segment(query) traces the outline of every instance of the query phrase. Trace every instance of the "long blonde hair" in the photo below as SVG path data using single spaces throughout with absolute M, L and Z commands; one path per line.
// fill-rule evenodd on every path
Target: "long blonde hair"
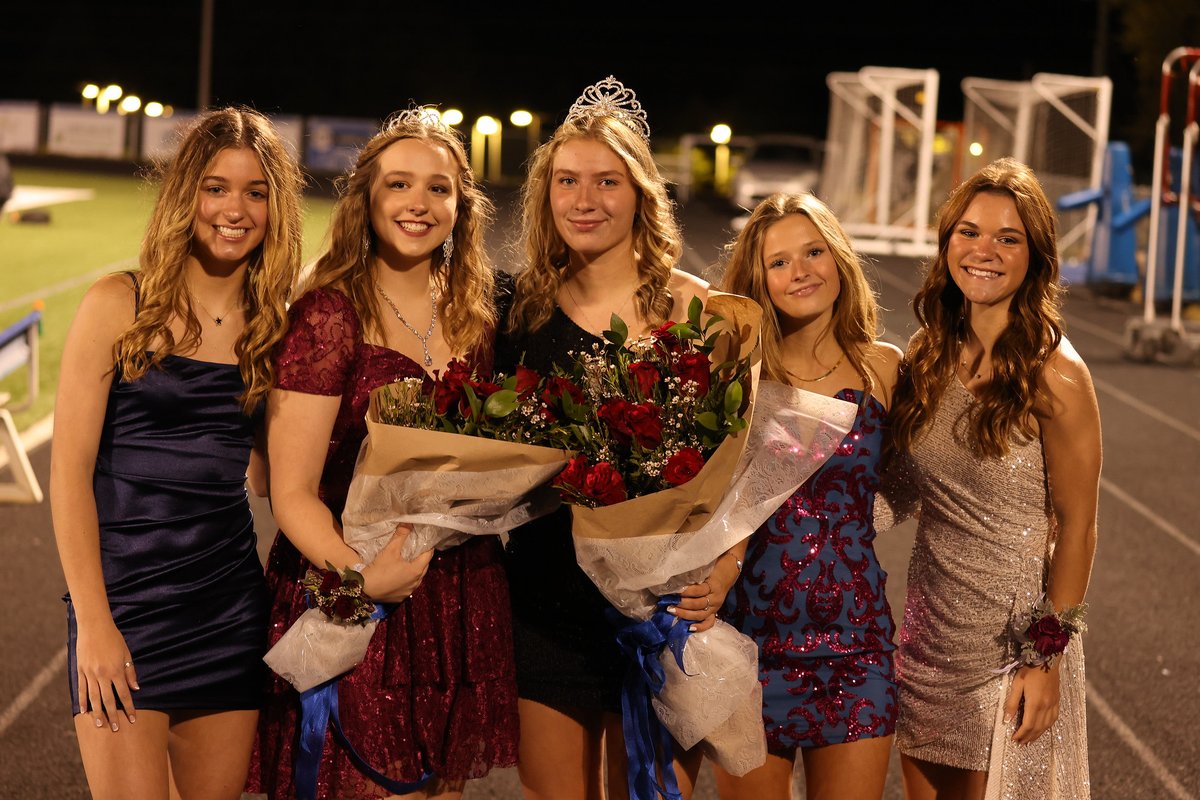
M 383 341 L 382 317 L 369 258 L 375 247 L 375 233 L 370 223 L 371 194 L 382 153 L 395 142 L 413 138 L 433 147 L 445 148 L 458 168 L 455 178 L 457 194 L 456 221 L 452 232 L 453 252 L 448 264 L 440 247 L 432 253 L 431 278 L 442 288 L 437 311 L 446 341 L 455 353 L 471 353 L 487 347 L 497 322 L 493 298 L 494 276 L 484 247 L 484 232 L 494 216 L 494 206 L 476 182 L 457 131 L 421 120 L 423 116 L 411 110 L 393 115 L 359 152 L 353 169 L 338 180 L 339 196 L 332 215 L 329 248 L 317 261 L 304 290 L 332 286 L 347 293 L 366 330 Z
M 809 219 L 825 241 L 836 265 L 840 286 L 829 327 L 821 336 L 831 333 L 851 364 L 862 378 L 868 394 L 873 390 L 875 382 L 867 365 L 870 347 L 878 335 L 878 311 L 875 294 L 865 276 L 861 260 L 835 215 L 821 200 L 810 194 L 777 193 L 760 202 L 737 237 L 726 247 L 727 261 L 722 284 L 722 290 L 754 299 L 763 308 L 761 348 L 764 377 L 788 384 L 790 375 L 783 365 L 782 334 L 778 311 L 771 300 L 766 281 L 763 244 L 767 229 L 788 215 L 799 214 Z
M 974 432 L 982 454 L 997 457 L 1007 453 L 1009 439 L 1014 430 L 1028 439 L 1036 435 L 1032 417 L 1041 369 L 1062 340 L 1061 293 L 1054 212 L 1037 178 L 1027 166 L 1009 157 L 991 163 L 955 189 L 939 212 L 938 251 L 912 304 L 921 329 L 912 338 L 903 364 L 891 414 L 892 450 L 907 452 L 930 423 L 946 389 L 957 370 L 966 327 L 964 295 L 949 275 L 948 248 L 951 236 L 971 202 L 982 192 L 1011 196 L 1028 235 L 1029 261 L 1028 273 L 1011 300 L 1008 324 L 992 349 L 992 380 L 977 390 L 979 399 L 973 419 Z
M 531 158 L 526 181 L 522 190 L 522 234 L 525 264 L 516 281 L 516 295 L 509 321 L 509 332 L 532 332 L 542 327 L 550 319 L 554 299 L 562 283 L 569 256 L 568 248 L 555 226 L 550 204 L 550 188 L 555 157 L 564 144 L 573 140 L 590 139 L 608 146 L 625 165 L 638 194 L 638 205 L 633 224 L 633 243 L 641 283 L 635 292 L 635 301 L 639 314 L 650 324 L 664 322 L 671 313 L 672 301 L 667 288 L 671 273 L 682 254 L 682 238 L 665 182 L 655 163 L 648 143 L 616 117 L 597 114 L 566 122 L 557 129 L 551 139 L 539 147 Z
M 226 108 L 205 113 L 189 129 L 172 161 L 158 168 L 161 186 L 140 250 L 139 309 L 134 324 L 114 342 L 114 360 L 123 378 L 134 381 L 171 354 L 189 350 L 200 344 L 201 328 L 183 275 L 192 247 L 198 191 L 204 175 L 221 150 L 247 148 L 255 153 L 268 184 L 266 233 L 262 244 L 252 252 L 243 287 L 246 324 L 234 347 L 245 391 L 239 398 L 245 412 L 250 413 L 275 382 L 271 351 L 287 330 L 286 303 L 299 271 L 302 240 L 300 198 L 305 178 L 269 119 L 252 109 Z M 184 335 L 177 343 L 169 327 L 175 317 L 184 323 Z

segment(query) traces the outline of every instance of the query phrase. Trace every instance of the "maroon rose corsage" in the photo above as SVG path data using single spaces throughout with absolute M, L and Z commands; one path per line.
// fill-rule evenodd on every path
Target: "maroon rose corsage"
M 1072 636 L 1084 633 L 1087 629 L 1084 618 L 1089 607 L 1084 603 L 1056 612 L 1051 601 L 1043 593 L 1029 614 L 1018 616 L 1013 622 L 1011 628 L 1018 653 L 1015 659 L 997 672 L 1003 674 L 1024 666 L 1039 666 L 1046 672 L 1054 665 L 1055 659 L 1065 651 Z

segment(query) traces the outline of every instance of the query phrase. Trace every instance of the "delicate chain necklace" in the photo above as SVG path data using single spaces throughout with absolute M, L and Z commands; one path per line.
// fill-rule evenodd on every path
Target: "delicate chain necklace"
M 790 372 L 788 373 L 797 380 L 801 382 L 818 382 L 828 377 L 836 371 L 844 361 L 845 355 L 844 351 L 835 364 L 826 372 L 814 378 L 804 378 L 796 375 Z
M 965 352 L 965 345 L 960 339 L 958 345 L 960 349 L 960 367 L 965 370 L 969 381 L 973 371 L 969 368 Z M 974 379 L 978 380 L 982 379 L 984 374 L 983 367 L 983 360 L 981 356 L 980 363 L 980 367 L 979 371 L 974 372 Z
M 576 309 L 584 319 L 590 329 L 594 331 L 595 327 L 594 323 L 586 313 L 573 293 L 569 279 L 563 283 L 567 291 L 569 296 Z M 618 318 L 621 312 L 635 295 L 640 285 L 635 287 L 629 296 L 614 313 Z
M 234 311 L 243 308 L 240 304 L 232 306 L 225 313 L 218 316 L 213 314 L 207 308 L 196 296 L 189 291 L 189 297 L 196 302 L 207 315 L 212 318 L 216 326 L 220 327 L 227 316 Z
M 437 298 L 436 289 L 431 287 L 430 292 L 432 312 L 431 319 L 428 330 L 424 335 L 420 334 L 404 317 L 391 299 L 383 289 L 377 280 L 375 286 L 397 318 L 420 342 L 423 349 L 425 366 L 432 366 L 433 362 L 428 345 L 437 321 Z

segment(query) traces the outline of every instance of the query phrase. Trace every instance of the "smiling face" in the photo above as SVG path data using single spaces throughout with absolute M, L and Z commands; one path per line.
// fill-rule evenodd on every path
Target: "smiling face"
M 370 219 L 375 235 L 376 253 L 387 262 L 402 265 L 428 262 L 432 253 L 451 235 L 455 223 L 458 193 L 454 176 L 458 171 L 454 158 L 446 148 L 417 139 L 403 139 L 387 147 L 379 156 L 370 192 Z
M 1012 197 L 1008 193 L 982 192 L 974 197 L 954 227 L 947 244 L 947 263 L 952 279 L 969 303 L 1008 308 L 1016 291 L 1024 281 L 1029 270 L 1030 252 L 1027 233 Z
M 563 144 L 555 155 L 551 172 L 550 203 L 556 229 L 574 255 L 590 261 L 609 253 L 627 251 L 632 257 L 633 245 L 633 225 L 638 206 L 638 193 L 625 164 L 608 145 L 592 139 L 574 139 Z
M 198 189 L 192 233 L 192 251 L 195 257 L 205 264 L 227 268 L 245 265 L 253 252 L 265 239 L 268 213 L 268 184 L 257 155 L 248 148 L 227 148 L 219 151 L 205 172 Z
M 787 214 L 767 228 L 763 235 L 762 252 L 768 294 L 778 314 L 783 333 L 816 322 L 823 326 L 830 322 L 841 287 L 837 263 L 827 243 L 809 217 L 803 214 Z

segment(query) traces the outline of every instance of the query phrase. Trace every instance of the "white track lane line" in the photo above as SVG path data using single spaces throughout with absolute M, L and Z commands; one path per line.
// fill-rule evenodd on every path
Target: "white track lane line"
M 1093 383 L 1098 390 L 1128 405 L 1143 414 L 1183 434 L 1196 442 L 1200 443 L 1200 430 L 1185 423 L 1161 411 L 1110 383 L 1093 375 Z
M 1100 487 L 1133 510 L 1142 516 L 1161 531 L 1173 538 L 1196 555 L 1200 556 L 1200 543 L 1187 535 L 1108 479 L 1101 477 L 1100 482 Z
M 36 300 L 43 299 L 94 281 L 103 275 L 136 266 L 138 258 L 128 258 L 99 268 L 84 274 L 75 276 L 18 297 L 0 303 L 0 313 L 31 305 Z
M 9 705 L 0 714 L 0 737 L 15 722 L 20 715 L 37 697 L 49 683 L 57 677 L 67 662 L 67 649 L 65 645 L 57 652 Z
M 1116 734 L 1139 758 L 1170 795 L 1178 800 L 1196 800 L 1194 796 L 1171 774 L 1169 770 L 1128 726 L 1089 682 L 1086 691 L 1086 703 L 1093 708 Z

